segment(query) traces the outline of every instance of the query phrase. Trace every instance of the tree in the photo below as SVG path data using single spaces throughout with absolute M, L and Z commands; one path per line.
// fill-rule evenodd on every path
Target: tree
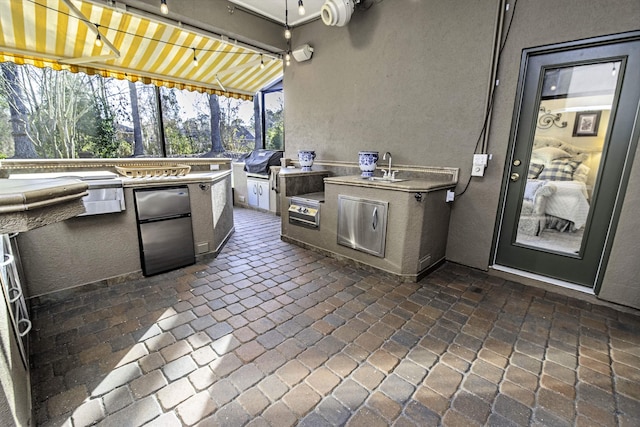
M 144 155 L 144 149 L 142 137 L 142 129 L 138 105 L 138 96 L 135 83 L 131 81 L 128 81 L 132 115 L 134 138 L 134 149 L 133 156 L 140 156 Z
M 257 93 L 259 94 L 254 95 L 253 105 L 254 115 L 254 133 L 255 137 L 254 144 L 254 148 L 257 149 L 262 148 L 262 122 L 261 118 L 260 97 L 261 93 Z
M 220 128 L 220 124 L 221 116 L 220 108 L 218 96 L 214 94 L 209 95 L 210 116 L 211 130 L 212 152 L 216 153 L 220 153 L 224 151 L 222 143 Z
M 3 74 L 3 90 L 7 95 L 11 119 L 10 118 L 14 143 L 14 158 L 37 158 L 38 156 L 35 150 L 33 142 L 27 131 L 27 112 L 26 107 L 23 101 L 23 94 L 20 86 L 17 81 L 16 66 L 12 63 L 5 62 L 0 64 Z
M 284 148 L 284 119 L 283 115 L 284 111 L 284 107 L 282 103 L 280 103 L 277 110 L 267 110 L 265 112 L 268 124 L 266 134 L 266 148 L 280 150 Z
M 222 143 L 220 123 L 221 117 L 221 113 L 218 96 L 214 94 L 210 94 L 209 97 L 210 121 L 210 128 L 211 150 L 201 156 L 204 157 L 214 157 L 224 152 L 224 148 Z

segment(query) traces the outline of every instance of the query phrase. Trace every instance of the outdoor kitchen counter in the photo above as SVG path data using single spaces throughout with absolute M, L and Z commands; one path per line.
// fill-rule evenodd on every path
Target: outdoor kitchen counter
M 318 205 L 318 227 L 312 228 L 303 226 L 291 221 L 287 209 L 283 205 L 281 235 L 282 240 L 322 252 L 341 260 L 351 260 L 357 265 L 376 269 L 396 277 L 403 281 L 416 282 L 445 258 L 451 204 L 446 202 L 446 192 L 457 184 L 456 171 L 433 169 L 419 178 L 408 175 L 406 180 L 392 182 L 384 181 L 370 181 L 357 175 L 323 177 L 322 188 L 313 191 L 323 191 L 323 202 Z M 356 244 L 356 236 L 359 232 L 364 237 L 378 234 L 382 250 L 377 252 Z M 381 209 L 372 215 L 375 219 L 372 226 L 371 215 L 366 216 L 367 208 L 350 209 L 343 204 L 346 199 L 352 202 L 378 205 Z M 289 178 L 284 180 L 283 190 L 289 198 L 299 195 L 290 188 Z M 337 236 L 348 236 L 353 246 L 340 241 Z M 381 224 L 380 232 L 374 224 Z
M 43 180 L 23 179 L 0 179 L 0 234 L 21 232 L 70 218 L 84 212 L 84 207 L 81 200 L 87 193 L 87 184 L 75 179 Z
M 192 226 L 196 258 L 196 262 L 205 261 L 217 255 L 234 231 L 231 180 L 231 171 L 227 169 L 212 171 L 198 171 L 179 177 L 137 178 L 123 178 L 125 206 L 124 211 L 97 215 L 76 217 L 20 234 L 17 239 L 25 272 L 28 297 L 56 298 L 58 291 L 89 284 L 100 283 L 113 284 L 142 277 L 134 192 L 139 188 L 156 187 L 187 186 L 189 191 Z
M 414 179 L 410 178 L 406 179 L 401 178 L 397 181 L 371 180 L 355 175 L 357 176 L 342 176 L 328 177 L 324 179 L 325 184 L 345 185 L 396 191 L 411 192 L 430 192 L 454 187 L 457 184 L 451 180 L 449 175 L 443 175 L 442 179 L 439 177 L 432 179 Z

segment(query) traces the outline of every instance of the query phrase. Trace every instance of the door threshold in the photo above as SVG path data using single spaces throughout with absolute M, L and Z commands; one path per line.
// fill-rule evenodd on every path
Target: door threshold
M 558 290 L 545 285 L 551 285 L 580 292 L 589 295 L 595 295 L 593 289 L 588 287 L 536 274 L 508 267 L 497 265 L 493 265 L 488 268 L 501 273 L 506 273 L 506 275 L 496 274 L 504 278 L 510 279 L 514 278 L 506 276 L 516 276 L 519 278 L 529 279 L 523 284 L 544 288 L 548 290 Z

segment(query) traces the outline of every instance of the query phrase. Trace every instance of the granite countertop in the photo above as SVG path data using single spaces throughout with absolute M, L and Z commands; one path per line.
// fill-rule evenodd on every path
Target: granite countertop
M 232 170 L 218 170 L 220 171 L 202 172 L 195 172 L 180 176 L 168 176 L 144 178 L 125 178 L 121 177 L 124 187 L 140 187 L 175 184 L 185 184 L 207 182 L 211 182 L 216 181 L 226 176 L 231 175 Z
M 444 177 L 441 179 L 408 179 L 394 182 L 379 180 L 369 180 L 358 175 L 353 176 L 340 176 L 324 178 L 325 184 L 346 185 L 381 189 L 386 190 L 409 192 L 428 192 L 442 189 L 453 188 L 457 183 Z
M 50 206 L 84 197 L 87 193 L 88 184 L 75 179 L 0 179 L 0 213 L 11 213 L 27 211 Z

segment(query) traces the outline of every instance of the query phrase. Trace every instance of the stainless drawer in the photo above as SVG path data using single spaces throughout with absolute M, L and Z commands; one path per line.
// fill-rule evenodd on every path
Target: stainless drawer
M 388 202 L 375 201 L 356 198 L 339 194 L 338 199 L 338 244 L 345 246 L 380 257 L 384 257 L 385 253 Z

